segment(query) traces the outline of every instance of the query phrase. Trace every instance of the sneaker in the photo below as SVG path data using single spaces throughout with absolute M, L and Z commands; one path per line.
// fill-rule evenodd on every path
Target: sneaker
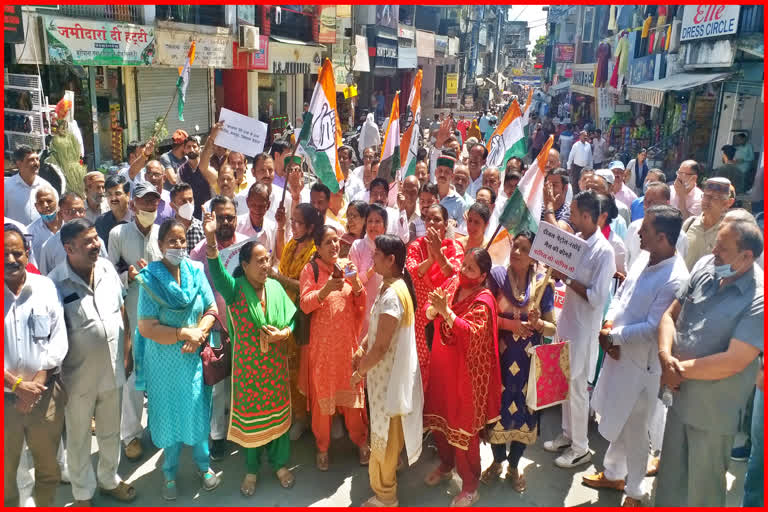
M 547 441 L 543 444 L 543 448 L 547 451 L 552 452 L 558 452 L 562 450 L 571 446 L 571 440 L 567 438 L 561 433 L 557 437 L 555 440 Z
M 292 441 L 296 441 L 302 436 L 305 431 L 307 427 L 306 423 L 300 420 L 294 422 L 289 431 L 289 439 Z
M 555 459 L 554 463 L 559 467 L 564 468 L 573 468 L 583 464 L 588 463 L 591 459 L 591 453 L 587 451 L 583 453 L 577 453 L 574 449 L 569 447 L 565 452 Z
M 198 471 L 198 475 L 201 479 L 202 487 L 207 491 L 211 491 L 215 489 L 220 485 L 221 481 L 220 477 L 211 469 L 209 468 L 206 472 Z
M 738 447 L 732 449 L 730 458 L 734 461 L 741 462 L 747 461 L 749 458 L 751 450 L 751 446 L 745 445 Z
M 221 440 L 212 440 L 209 454 L 211 460 L 215 461 L 219 461 L 224 459 L 227 455 L 227 441 L 223 439 Z
M 177 489 L 175 480 L 166 480 L 163 488 L 162 495 L 163 498 L 168 501 L 173 501 L 177 499 Z
M 341 439 L 344 435 L 344 429 L 341 416 L 337 414 L 333 416 L 331 428 L 331 439 L 336 440 Z

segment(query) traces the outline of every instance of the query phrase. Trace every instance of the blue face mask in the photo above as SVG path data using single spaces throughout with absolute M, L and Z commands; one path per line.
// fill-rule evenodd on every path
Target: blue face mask
M 57 216 L 58 212 L 57 211 L 50 214 L 41 214 L 42 219 L 45 223 L 49 223 L 55 220 Z
M 722 265 L 715 265 L 714 270 L 715 278 L 718 280 L 726 279 L 733 276 L 737 273 L 730 264 L 724 264 Z

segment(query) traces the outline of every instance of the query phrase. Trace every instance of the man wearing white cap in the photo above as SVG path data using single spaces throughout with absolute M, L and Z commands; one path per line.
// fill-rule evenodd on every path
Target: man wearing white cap
M 87 173 L 84 177 L 84 182 L 86 198 L 86 208 L 85 217 L 94 224 L 98 217 L 110 210 L 105 194 L 105 175 L 99 171 L 95 170 Z
M 597 169 L 593 177 L 590 181 L 594 186 L 589 186 L 587 187 L 593 189 L 599 193 L 613 195 L 612 191 L 615 180 L 615 176 L 610 170 L 604 169 Z M 626 226 L 628 226 L 631 220 L 631 216 L 628 206 L 620 200 L 615 201 L 619 213 L 619 217 L 623 219 L 625 228 L 623 232 L 617 234 L 623 238 L 626 236 Z M 618 218 L 613 221 L 615 223 Z
M 611 191 L 615 198 L 626 205 L 631 205 L 634 200 L 637 199 L 637 195 L 626 185 L 625 180 L 626 171 L 623 162 L 617 160 L 609 163 L 609 169 L 614 175 L 615 179 Z

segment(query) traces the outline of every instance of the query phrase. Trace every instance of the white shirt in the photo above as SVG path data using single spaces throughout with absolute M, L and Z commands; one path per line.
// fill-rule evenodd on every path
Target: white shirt
M 485 167 L 483 167 L 483 170 L 476 180 L 474 180 L 469 184 L 465 193 L 471 197 L 476 198 L 477 191 L 482 187 L 482 180 L 483 174 Z M 471 175 L 470 178 L 471 181 Z
M 409 239 L 409 224 L 405 210 L 399 210 L 396 208 L 386 207 L 388 221 L 387 234 L 398 236 L 406 245 Z
M 46 277 L 27 272 L 25 282 L 17 297 L 5 285 L 4 312 L 4 366 L 6 370 L 26 380 L 31 379 L 39 370 L 48 370 L 60 367 L 68 350 L 68 343 L 62 306 L 53 281 Z M 5 391 L 11 392 L 6 386 Z
M 696 186 L 686 195 L 686 208 L 690 214 L 689 216 L 699 216 L 702 212 L 701 202 L 703 195 L 703 191 L 697 186 Z M 682 211 L 677 193 L 674 187 L 670 185 L 670 205 Z M 684 218 L 685 216 L 685 212 L 683 212 Z
M 592 148 L 589 142 L 584 142 L 578 141 L 572 145 L 569 155 L 567 166 L 570 169 L 573 163 L 583 168 L 592 168 L 593 162 Z
M 38 268 L 42 275 L 49 275 L 57 265 L 66 260 L 66 251 L 61 241 L 61 229 L 42 244 L 38 258 Z M 105 258 L 107 257 L 106 246 L 103 241 L 99 238 L 101 244 L 101 248 L 99 256 Z
M 557 336 L 560 340 L 571 340 L 570 357 L 571 373 L 572 377 L 580 376 L 586 379 L 588 362 L 593 344 L 597 344 L 597 338 L 601 325 L 602 316 L 611 292 L 613 277 L 616 271 L 613 248 L 598 228 L 591 237 L 586 240 L 587 246 L 579 267 L 576 271 L 576 281 L 587 287 L 586 292 L 588 300 L 581 298 L 571 287 L 567 287 L 563 307 L 557 323 Z
M 39 218 L 30 224 L 26 229 L 31 237 L 31 243 L 32 253 L 37 255 L 41 254 L 43 244 L 54 235 L 43 220 L 41 216 Z
M 361 177 L 356 176 L 351 173 L 350 174 L 345 185 L 345 196 L 348 202 L 355 200 L 363 200 L 367 202 L 364 198 L 367 190 Z
M 409 243 L 420 237 L 425 236 L 426 232 L 426 227 L 418 212 L 419 212 L 418 203 L 416 209 L 408 220 L 409 224 Z
M 273 255 L 275 255 L 277 231 L 277 225 L 275 221 L 265 216 L 263 220 L 261 229 L 257 231 L 254 227 L 250 219 L 250 213 L 238 216 L 236 231 L 250 238 L 254 238 L 260 243 Z
M 31 186 L 26 184 L 19 174 L 4 179 L 4 215 L 27 226 L 40 217 L 34 205 L 36 201 L 36 193 L 38 189 L 45 185 L 50 185 L 46 180 L 36 175 Z
M 624 241 L 617 235 L 615 231 L 611 230 L 608 240 L 614 251 L 616 270 L 626 276 L 628 266 L 627 263 L 627 250 Z
M 18 228 L 21 232 L 29 241 L 30 235 L 26 226 L 22 224 L 17 221 L 7 217 L 4 217 L 4 223 L 12 224 Z M 31 251 L 27 262 L 37 267 L 36 255 L 35 255 L 34 251 Z
M 627 250 L 627 264 L 630 269 L 639 256 L 645 254 L 649 252 L 640 249 L 640 243 L 639 230 L 642 224 L 643 218 L 634 221 L 629 225 L 625 242 Z M 688 248 L 688 242 L 687 235 L 681 229 L 676 245 L 677 253 L 685 260 Z
M 85 203 L 86 210 L 85 214 L 85 218 L 94 223 L 99 216 L 106 212 L 110 211 L 109 205 L 107 199 L 103 198 L 102 202 L 100 203 L 98 211 L 91 209 L 86 200 Z M 169 193 L 167 197 L 168 201 L 166 202 L 170 202 L 170 197 Z
M 592 143 L 593 155 L 593 161 L 599 163 L 603 163 L 605 159 L 605 152 L 607 145 L 607 140 L 603 137 L 598 138 L 594 138 Z

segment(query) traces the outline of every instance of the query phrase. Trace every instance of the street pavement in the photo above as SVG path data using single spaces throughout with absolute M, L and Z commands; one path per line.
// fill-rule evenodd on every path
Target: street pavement
M 212 462 L 212 468 L 223 477 L 221 486 L 212 492 L 202 491 L 189 448 L 183 449 L 177 483 L 179 496 L 176 502 L 165 502 L 160 495 L 163 482 L 162 453 L 145 438 L 144 455 L 139 462 L 131 462 L 122 456 L 119 475 L 137 489 L 137 498 L 130 506 L 244 507 L 248 506 L 269 507 L 292 506 L 339 507 L 358 506 L 371 496 L 367 468 L 359 465 L 356 448 L 346 437 L 332 443 L 330 453 L 330 470 L 324 473 L 315 468 L 315 448 L 312 433 L 308 432 L 292 445 L 291 469 L 297 478 L 294 488 L 288 490 L 281 488 L 265 458 L 255 495 L 246 499 L 238 489 L 245 472 L 244 455 L 236 444 L 230 443 L 230 455 L 221 462 Z M 527 491 L 517 494 L 503 479 L 489 486 L 480 484 L 480 499 L 476 505 L 481 507 L 596 506 L 606 507 L 620 506 L 623 494 L 610 490 L 594 490 L 580 484 L 582 476 L 603 469 L 602 460 L 608 443 L 598 434 L 595 423 L 590 424 L 590 446 L 594 453 L 589 464 L 570 470 L 560 469 L 553 464 L 556 455 L 543 450 L 542 443 L 558 434 L 560 423 L 560 406 L 543 411 L 540 437 L 535 445 L 528 448 L 520 464 L 527 480 Z M 418 462 L 398 474 L 400 506 L 448 506 L 460 489 L 460 478 L 455 474 L 451 481 L 432 488 L 426 487 L 422 481 L 438 462 L 436 451 L 425 447 Z M 727 506 L 739 506 L 742 496 L 746 462 L 732 462 L 727 478 L 728 487 Z M 70 506 L 73 501 L 70 485 L 62 484 L 57 491 L 56 506 Z M 123 504 L 97 493 L 93 500 L 93 506 L 119 506 Z M 486 468 L 493 460 L 490 445 L 481 444 L 482 468 Z M 645 478 L 646 504 L 652 503 L 650 495 L 655 489 L 655 478 Z M 92 448 L 94 465 L 98 459 L 97 437 L 93 437 Z

